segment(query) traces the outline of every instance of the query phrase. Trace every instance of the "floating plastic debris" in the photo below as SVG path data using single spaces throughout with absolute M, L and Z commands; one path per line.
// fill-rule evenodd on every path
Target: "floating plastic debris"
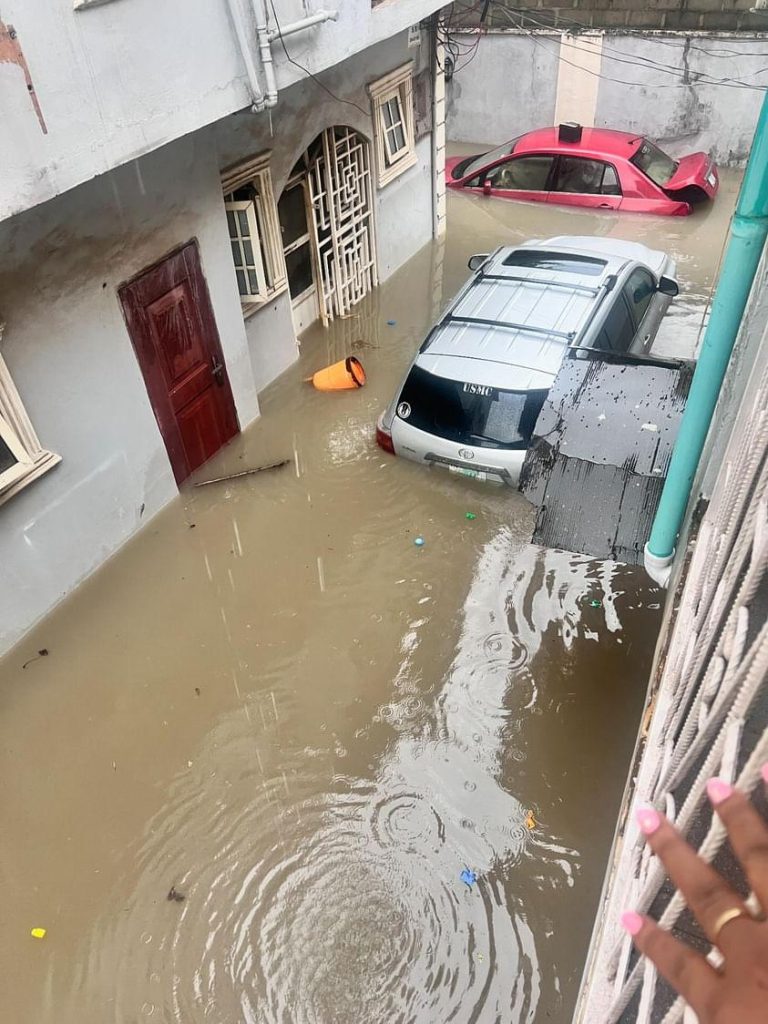
M 37 939 L 43 939 L 46 934 L 46 929 L 41 927 L 35 927 L 31 929 L 31 936 Z
M 468 520 L 475 520 L 477 517 L 475 513 L 470 512 L 466 512 L 464 517 Z
M 477 880 L 477 874 L 472 870 L 466 867 L 460 872 L 460 880 L 466 884 L 470 890 L 472 886 Z
M 424 538 L 420 536 L 418 536 L 414 539 L 414 543 L 417 547 L 421 547 L 424 546 L 425 542 Z
M 537 823 L 531 810 L 526 812 L 525 825 L 530 831 L 536 827 Z

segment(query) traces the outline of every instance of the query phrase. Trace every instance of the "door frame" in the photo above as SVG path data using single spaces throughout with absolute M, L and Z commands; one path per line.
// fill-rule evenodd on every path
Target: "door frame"
M 185 250 L 191 249 L 195 254 L 200 272 L 198 282 L 197 275 L 190 273 L 190 286 L 203 329 L 210 342 L 212 351 L 222 368 L 223 376 L 220 384 L 237 434 L 241 430 L 208 286 L 197 236 L 173 248 L 117 286 L 116 293 L 131 345 L 135 354 L 140 374 L 162 438 L 165 445 L 177 485 L 181 484 L 191 473 L 175 413 L 169 401 L 167 389 L 159 386 L 160 380 L 158 374 L 147 372 L 154 360 L 148 359 L 141 342 L 142 333 L 146 334 L 146 320 L 142 308 L 128 290 L 140 282 L 142 278 L 161 268 L 164 263 L 177 257 L 183 257 Z M 123 291 L 130 297 L 129 301 L 123 301 Z

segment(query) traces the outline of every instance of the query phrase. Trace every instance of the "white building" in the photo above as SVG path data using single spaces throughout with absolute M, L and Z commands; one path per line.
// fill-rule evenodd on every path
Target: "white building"
M 0 651 L 5 650 L 175 495 L 180 481 L 259 415 L 258 393 L 298 357 L 297 337 L 310 322 L 340 315 L 429 241 L 445 225 L 443 76 L 435 25 L 441 0 L 347 0 L 328 11 L 316 0 L 208 0 L 201 2 L 138 0 L 5 0 L 0 23 L 0 121 L 3 143 L 0 185 L 0 486 Z

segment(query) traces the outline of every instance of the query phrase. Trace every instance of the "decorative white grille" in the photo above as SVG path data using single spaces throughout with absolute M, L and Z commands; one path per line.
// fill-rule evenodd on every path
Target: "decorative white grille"
M 322 132 L 322 150 L 308 172 L 315 240 L 320 274 L 320 306 L 322 319 L 326 324 L 337 316 L 343 316 L 377 284 L 377 280 L 370 151 L 366 140 L 350 128 L 334 127 Z

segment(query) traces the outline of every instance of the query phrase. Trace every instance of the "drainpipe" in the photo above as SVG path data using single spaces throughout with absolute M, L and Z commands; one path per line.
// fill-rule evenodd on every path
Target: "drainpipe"
M 260 110 L 273 107 L 277 104 L 278 94 L 271 46 L 267 24 L 267 16 L 265 0 L 251 0 L 255 21 L 257 38 L 261 60 L 264 70 L 266 85 L 266 90 Z
M 321 10 L 316 13 L 303 19 L 283 25 L 278 29 L 273 30 L 268 33 L 268 38 L 270 43 L 281 37 L 286 37 L 304 29 L 331 20 L 335 21 L 338 17 L 338 11 L 334 10 L 329 11 Z
M 666 586 L 670 576 L 675 547 L 710 424 L 768 233 L 768 92 L 764 97 L 730 232 L 730 236 L 705 335 L 659 505 L 644 555 L 644 564 L 647 572 L 659 585 Z
M 248 33 L 245 26 L 239 0 L 227 0 L 231 20 L 234 28 L 239 50 L 245 66 L 252 99 L 252 110 L 256 112 L 262 110 L 265 105 L 265 98 L 259 83 L 256 66 L 253 58 Z

